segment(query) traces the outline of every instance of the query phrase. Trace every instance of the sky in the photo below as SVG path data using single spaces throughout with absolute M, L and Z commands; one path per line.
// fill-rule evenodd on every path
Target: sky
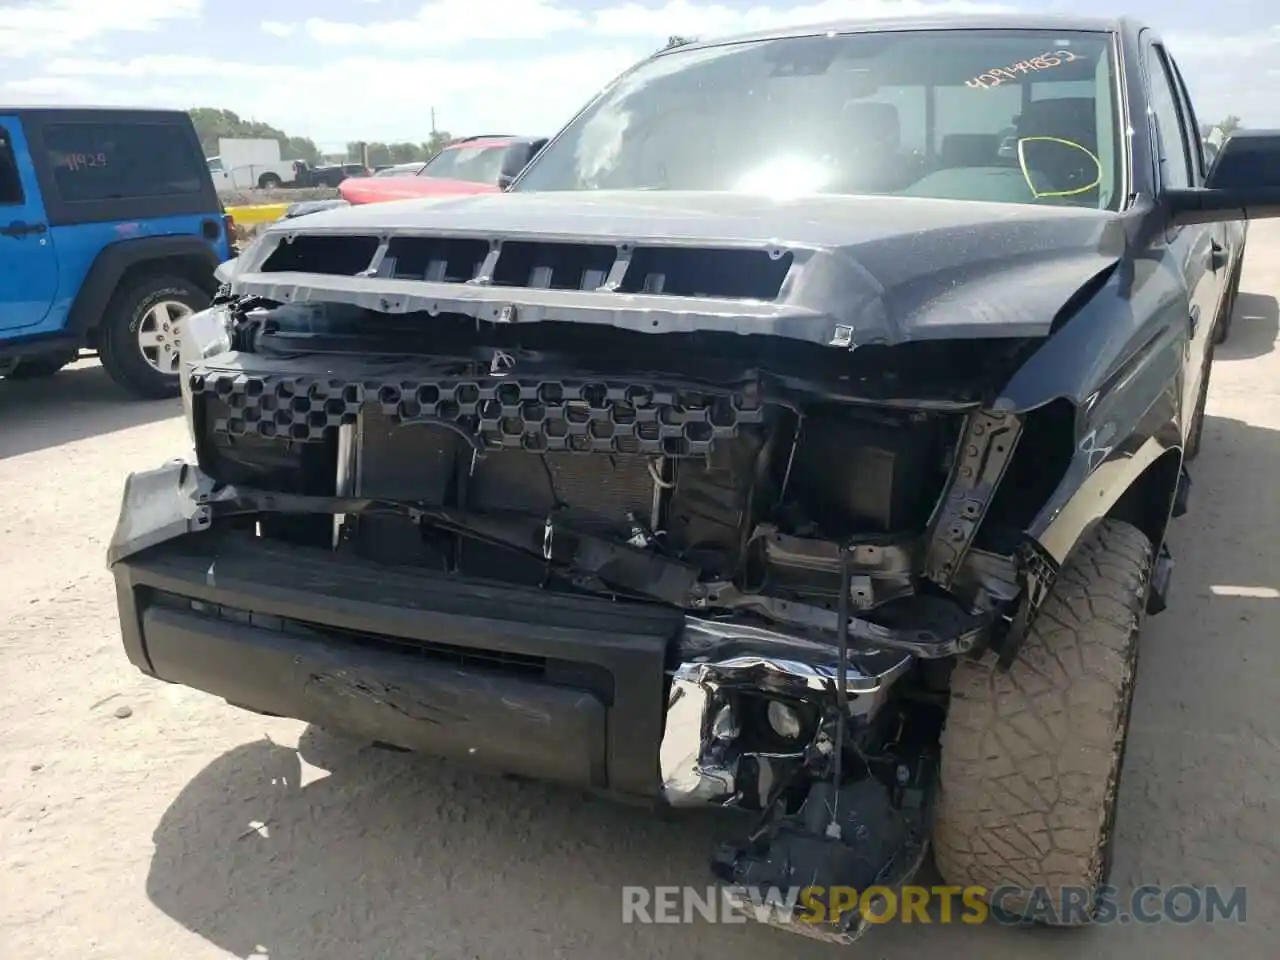
M 1158 30 L 1179 62 L 1202 121 L 1237 114 L 1248 127 L 1280 126 L 1280 5 L 1273 0 L 1124 0 L 886 0 L 718 0 L 271 0 L 0 0 L 0 105 L 50 103 L 226 108 L 337 150 L 350 140 L 423 141 L 430 135 L 433 108 L 437 126 L 456 135 L 488 132 L 551 135 L 602 86 L 676 34 L 710 37 L 761 27 L 855 17 L 906 16 L 936 12 L 1013 10 L 1135 16 Z

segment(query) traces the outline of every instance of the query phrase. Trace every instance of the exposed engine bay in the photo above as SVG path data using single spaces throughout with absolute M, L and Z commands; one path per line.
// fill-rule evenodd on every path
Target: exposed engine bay
M 368 500 L 368 507 L 341 520 L 335 547 L 383 563 L 678 607 L 834 635 L 842 602 L 858 614 L 852 638 L 924 655 L 947 656 L 970 648 L 1016 592 L 1014 548 L 1026 511 L 1013 497 L 994 497 L 1019 440 L 1019 418 L 982 410 L 979 396 L 945 400 L 945 379 L 934 377 L 936 396 L 914 404 L 876 397 L 899 379 L 953 371 L 962 351 L 947 343 L 948 358 L 900 347 L 868 358 L 865 382 L 819 369 L 821 355 L 788 357 L 782 344 L 770 344 L 770 363 L 747 369 L 716 337 L 667 338 L 657 349 L 641 335 L 546 324 L 521 336 L 462 317 L 430 317 L 431 353 L 419 358 L 406 348 L 406 333 L 423 320 L 345 308 L 242 303 L 234 367 L 199 366 L 189 377 L 202 468 L 221 483 L 281 492 Z M 378 350 L 384 338 L 398 344 L 401 359 L 386 361 Z M 309 543 L 329 535 L 313 522 Z M 975 368 L 967 367 L 965 383 L 973 391 Z

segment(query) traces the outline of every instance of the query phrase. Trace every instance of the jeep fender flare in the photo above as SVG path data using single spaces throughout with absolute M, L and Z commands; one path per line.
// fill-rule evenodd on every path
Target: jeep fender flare
M 205 240 L 196 236 L 182 235 L 138 238 L 118 241 L 103 248 L 96 257 L 80 287 L 69 313 L 67 331 L 83 342 L 88 332 L 97 327 L 109 303 L 119 287 L 122 278 L 130 268 L 147 261 L 182 260 L 194 261 L 208 268 L 209 278 L 207 285 L 211 295 L 217 285 L 212 273 L 219 263 L 218 256 Z

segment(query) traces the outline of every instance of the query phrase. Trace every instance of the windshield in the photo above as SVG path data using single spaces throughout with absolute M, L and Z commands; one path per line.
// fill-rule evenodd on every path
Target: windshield
M 742 191 L 771 195 L 836 194 L 891 194 L 939 198 L 1114 207 L 1119 177 L 1111 40 L 1105 33 L 988 30 L 890 32 L 790 38 L 675 51 L 646 61 L 618 80 L 549 144 L 513 187 L 523 191 L 620 189 Z
M 509 147 L 504 144 L 499 146 L 474 144 L 445 148 L 416 174 L 422 176 L 448 178 L 481 183 L 496 184 L 500 175 L 503 159 Z

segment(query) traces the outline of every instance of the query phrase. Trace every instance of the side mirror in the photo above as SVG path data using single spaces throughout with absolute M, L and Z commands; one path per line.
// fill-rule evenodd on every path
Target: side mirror
M 499 175 L 497 182 L 498 187 L 505 192 L 509 188 L 514 181 L 515 175 L 507 173 L 504 173 Z
M 1174 224 L 1183 225 L 1280 217 L 1280 130 L 1244 130 L 1229 136 L 1218 151 L 1202 188 L 1168 190 L 1165 197 Z

